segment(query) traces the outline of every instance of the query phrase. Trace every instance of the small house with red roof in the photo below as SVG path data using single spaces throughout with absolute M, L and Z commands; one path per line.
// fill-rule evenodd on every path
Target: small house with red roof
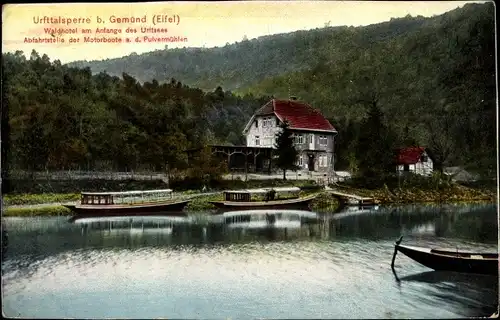
M 276 135 L 280 130 L 280 124 L 286 120 L 290 125 L 290 129 L 294 132 L 296 148 L 299 152 L 299 156 L 297 160 L 297 165 L 304 171 L 329 172 L 333 172 L 334 156 L 334 141 L 337 131 L 327 119 L 317 110 L 306 103 L 297 101 L 296 97 L 291 97 L 290 100 L 286 100 L 272 99 L 256 111 L 250 119 L 242 132 L 246 137 L 246 143 L 247 147 L 255 147 L 274 148 L 276 141 Z
M 433 161 L 424 147 L 407 147 L 396 150 L 395 161 L 396 167 L 396 171 L 399 173 L 410 172 L 415 174 L 424 175 L 428 175 L 432 174 L 433 170 Z

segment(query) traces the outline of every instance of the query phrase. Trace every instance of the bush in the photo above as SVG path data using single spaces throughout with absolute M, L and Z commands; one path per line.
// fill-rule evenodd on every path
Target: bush
M 322 186 L 313 184 L 309 185 L 304 185 L 300 187 L 302 189 L 300 190 L 307 191 L 318 191 L 322 189 Z
M 47 203 L 75 201 L 80 199 L 80 194 L 73 193 L 71 194 L 21 194 L 11 195 L 9 194 L 4 196 L 3 199 L 5 205 L 30 205 Z
M 411 188 L 418 188 L 426 190 L 440 190 L 451 187 L 453 184 L 450 177 L 439 172 L 435 172 L 430 176 L 426 176 L 410 173 L 405 173 L 400 175 L 393 173 L 377 176 L 356 176 L 344 183 L 346 185 L 357 188 L 378 189 L 386 187 L 390 189 L 396 189 L 400 188 L 404 189 Z
M 10 180 L 11 190 L 8 194 L 38 194 L 49 193 L 60 194 L 79 193 L 82 191 L 96 192 L 103 191 L 123 191 L 136 190 L 159 189 L 165 189 L 165 183 L 160 180 L 148 180 L 144 181 L 130 180 L 117 180 L 95 179 L 67 180 L 43 180 L 15 179 L 17 180 Z
M 171 188 L 177 191 L 196 190 L 201 190 L 205 186 L 211 190 L 241 189 L 252 188 L 274 187 L 285 186 L 298 186 L 305 190 L 308 189 L 315 190 L 321 188 L 313 181 L 295 181 L 278 179 L 268 180 L 253 180 L 243 181 L 239 179 L 232 180 L 214 179 L 209 180 L 196 177 L 188 177 L 172 180 L 170 182 Z

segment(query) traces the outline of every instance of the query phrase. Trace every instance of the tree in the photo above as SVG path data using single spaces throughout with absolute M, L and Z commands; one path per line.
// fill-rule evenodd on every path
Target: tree
M 294 142 L 293 132 L 290 130 L 288 121 L 285 121 L 280 124 L 280 131 L 276 135 L 276 143 L 275 147 L 278 156 L 276 160 L 276 166 L 282 170 L 283 170 L 283 180 L 286 180 L 286 170 L 296 170 L 299 168 L 296 164 L 298 153 L 299 152 L 295 149 Z
M 426 18 L 402 18 L 364 28 L 340 27 L 269 36 L 224 47 L 203 50 L 178 48 L 107 60 L 66 64 L 35 51 L 2 54 L 2 74 L 5 111 L 9 129 L 10 148 L 7 152 L 9 170 L 60 169 L 85 165 L 89 168 L 124 168 L 136 170 L 140 168 L 183 166 L 185 161 L 175 155 L 182 150 L 199 148 L 208 143 L 244 143 L 239 134 L 254 111 L 274 96 L 289 97 L 289 90 L 320 110 L 337 128 L 335 165 L 337 169 L 370 167 L 391 154 L 392 131 L 399 133 L 398 146 L 420 145 L 435 150 L 436 165 L 460 165 L 468 169 L 496 172 L 496 107 L 494 6 L 489 3 L 467 5 L 438 17 Z M 363 121 L 373 103 L 386 115 L 385 136 Z M 361 133 L 369 149 L 371 153 L 357 146 Z
M 226 162 L 221 161 L 211 153 L 210 147 L 205 146 L 194 155 L 190 161 L 190 167 L 188 170 L 188 175 L 189 177 L 198 179 L 206 185 L 210 184 L 211 181 L 216 181 L 221 179 L 223 174 L 227 173 L 228 167 Z
M 390 128 L 385 125 L 383 119 L 383 114 L 375 101 L 371 106 L 367 118 L 362 124 L 363 129 L 360 133 L 357 148 L 357 152 L 359 159 L 360 173 L 366 176 L 373 176 L 380 175 L 389 170 L 393 160 L 392 144 L 393 144 Z
M 440 117 L 432 116 L 428 116 L 426 123 L 429 135 L 427 146 L 432 152 L 434 170 L 441 172 L 443 172 L 443 168 L 453 151 L 453 141 L 451 138 L 450 132 L 452 129 L 452 117 L 444 111 Z

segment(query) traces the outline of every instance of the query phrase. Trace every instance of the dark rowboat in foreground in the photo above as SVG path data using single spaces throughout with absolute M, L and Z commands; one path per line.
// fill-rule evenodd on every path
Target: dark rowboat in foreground
M 171 189 L 163 190 L 134 191 L 118 192 L 102 192 L 98 193 L 84 192 L 81 193 L 81 200 L 80 204 L 72 205 L 63 205 L 70 209 L 76 214 L 80 216 L 86 216 L 141 215 L 159 215 L 167 213 L 183 214 L 182 211 L 190 200 L 179 200 L 173 199 Z
M 394 271 L 394 263 L 396 255 L 398 251 L 419 263 L 429 268 L 439 271 L 450 271 L 466 273 L 484 274 L 497 275 L 499 271 L 498 257 L 498 253 L 482 253 L 464 252 L 448 250 L 443 250 L 401 245 L 402 237 L 395 243 L 395 249 L 391 266 Z
M 298 193 L 302 190 L 297 187 L 289 187 L 287 188 L 269 188 L 229 191 L 224 191 L 224 201 L 211 201 L 209 202 L 218 208 L 226 211 L 231 210 L 281 209 L 310 210 L 310 204 L 316 197 L 316 195 L 312 195 L 299 198 Z M 253 198 L 259 195 L 264 196 L 264 199 L 258 200 Z M 285 198 L 275 198 L 277 194 L 281 196 L 285 195 Z

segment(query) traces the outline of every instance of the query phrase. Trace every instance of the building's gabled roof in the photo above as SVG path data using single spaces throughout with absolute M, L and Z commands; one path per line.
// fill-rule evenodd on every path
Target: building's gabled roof
M 403 165 L 416 164 L 420 159 L 422 155 L 425 151 L 425 147 L 408 147 L 406 148 L 402 148 L 396 151 L 395 161 L 397 165 Z
M 317 110 L 305 103 L 294 100 L 284 100 L 272 99 L 267 103 L 255 112 L 245 128 L 244 133 L 248 130 L 253 121 L 256 116 L 262 116 L 274 114 L 282 121 L 288 120 L 291 129 L 297 129 L 315 131 L 320 131 L 336 133 L 337 131 L 323 115 Z

